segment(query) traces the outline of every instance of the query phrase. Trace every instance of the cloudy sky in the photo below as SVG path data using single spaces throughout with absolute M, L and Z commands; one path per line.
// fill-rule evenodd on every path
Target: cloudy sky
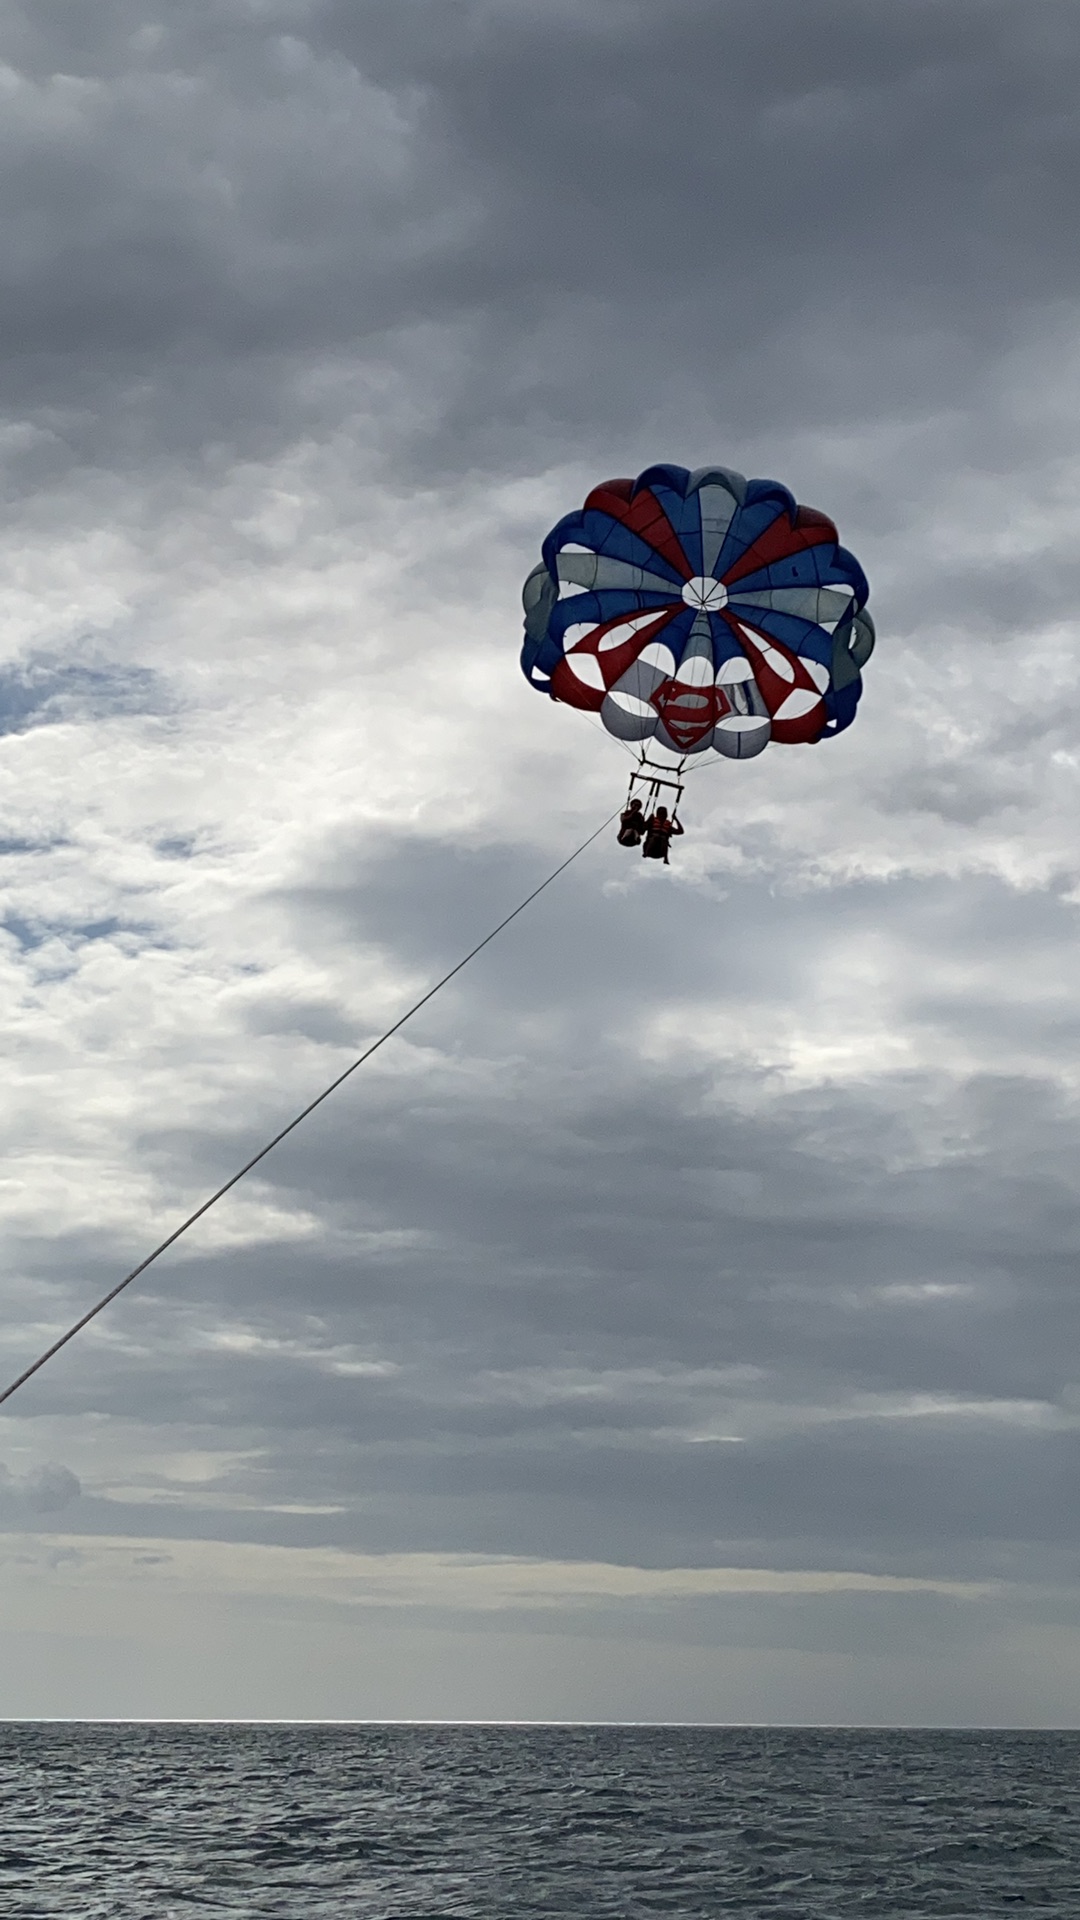
M 600 823 L 623 795 L 626 756 L 583 717 L 535 697 L 519 676 L 520 586 L 548 526 L 597 480 L 663 459 L 774 476 L 835 517 L 869 573 L 879 640 L 857 726 L 834 743 L 695 773 L 673 869 L 648 870 L 605 838 L 247 1183 L 2 1411 L 2 1713 L 1080 1723 L 1080 669 L 1075 618 L 1080 520 L 1080 46 L 1067 0 L 170 0 L 8 0 L 0 12 L 0 978 L 4 1374 L 12 1376 Z

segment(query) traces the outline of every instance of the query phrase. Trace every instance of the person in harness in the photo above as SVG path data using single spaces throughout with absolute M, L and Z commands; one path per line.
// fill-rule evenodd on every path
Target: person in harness
M 644 823 L 644 842 L 642 853 L 644 858 L 661 859 L 665 864 L 669 864 L 669 850 L 671 838 L 683 835 L 684 829 L 675 816 L 668 816 L 666 807 L 659 804 Z
M 629 801 L 627 807 L 621 815 L 617 839 L 619 844 L 628 847 L 635 847 L 640 844 L 646 829 L 646 822 L 642 810 L 642 801 L 635 797 Z

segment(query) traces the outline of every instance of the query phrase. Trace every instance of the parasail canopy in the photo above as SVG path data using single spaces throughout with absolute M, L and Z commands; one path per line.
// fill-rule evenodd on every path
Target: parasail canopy
M 865 575 L 826 515 L 803 506 L 775 480 L 749 480 L 728 469 L 655 465 L 636 478 L 603 482 L 550 532 L 524 589 L 525 623 L 522 669 L 533 687 L 570 706 L 598 713 L 606 729 L 621 740 L 663 748 L 680 758 L 711 751 L 728 758 L 751 758 L 771 743 L 814 743 L 850 726 L 861 694 L 861 672 L 875 645 Z

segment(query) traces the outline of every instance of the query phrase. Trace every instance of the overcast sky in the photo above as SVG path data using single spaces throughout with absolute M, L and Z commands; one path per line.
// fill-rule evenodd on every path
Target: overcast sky
M 1080 565 L 1080 39 L 1065 0 L 170 0 L 32 0 L 0 8 L 0 999 L 4 1373 L 12 1376 L 598 825 L 623 797 L 626 755 L 582 716 L 537 697 L 519 676 L 520 588 L 549 526 L 598 480 L 663 460 L 771 476 L 835 518 L 868 572 L 879 639 L 856 726 L 834 742 L 695 772 L 672 869 L 653 871 L 605 838 L 266 1165 L 2 1411 L 2 1713 L 1080 1723 L 1080 663 L 1074 610 Z

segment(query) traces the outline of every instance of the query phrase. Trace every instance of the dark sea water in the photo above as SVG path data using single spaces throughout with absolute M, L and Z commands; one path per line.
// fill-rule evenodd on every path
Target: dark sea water
M 840 1920 L 841 1915 L 986 1917 L 1025 1909 L 1080 1920 L 1079 1734 L 632 1728 L 174 1726 L 0 1725 L 0 1913 L 7 1919 L 195 1920 L 199 1916 L 288 1916 L 290 1920 L 503 1920 L 569 1915 L 578 1920 L 638 1920 L 638 1916 L 789 1916 L 791 1920 Z

